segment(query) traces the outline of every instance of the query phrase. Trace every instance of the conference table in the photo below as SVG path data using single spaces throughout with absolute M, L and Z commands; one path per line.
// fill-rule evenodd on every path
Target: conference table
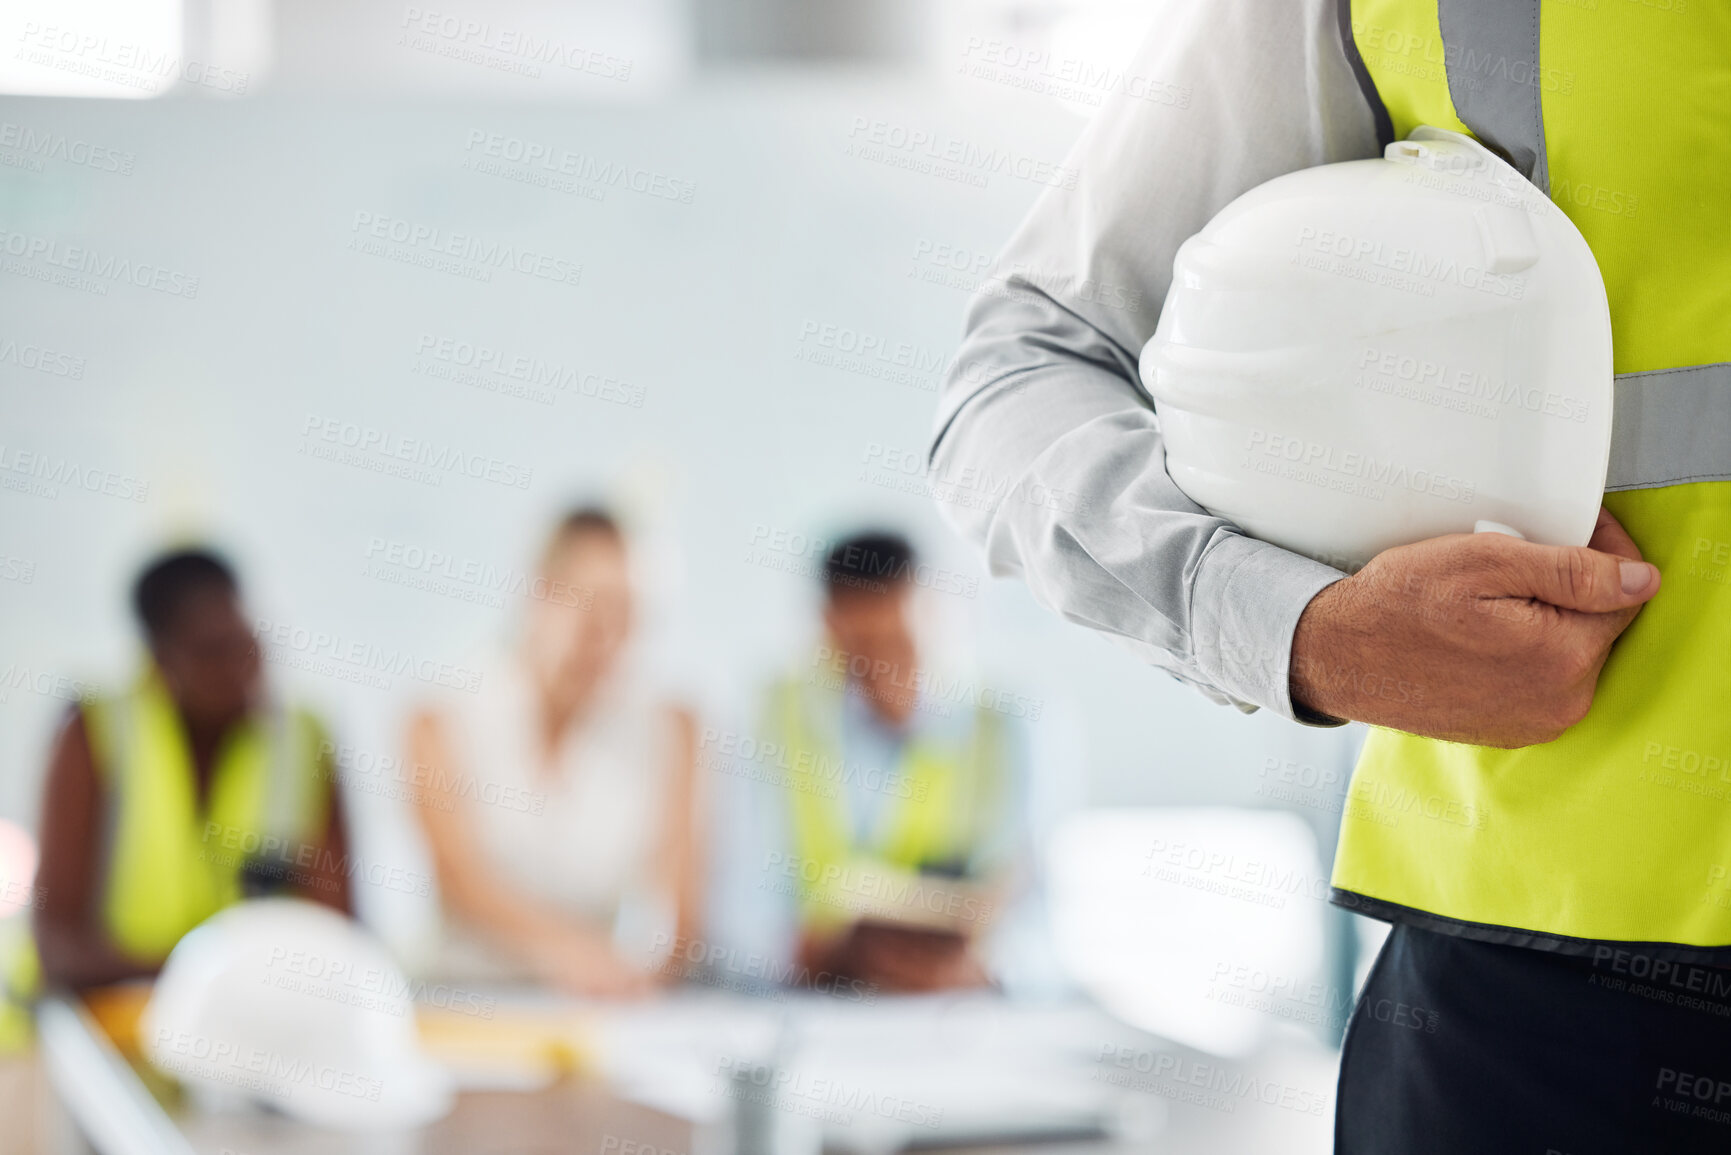
M 852 1127 L 779 1131 L 775 1143 L 743 1136 L 740 1103 L 730 1101 L 704 1042 L 766 1013 L 761 1004 L 709 997 L 667 1001 L 650 1009 L 598 1014 L 590 1037 L 609 1058 L 586 1070 L 509 1088 L 467 1078 L 445 1117 L 411 1131 L 358 1133 L 322 1130 L 277 1113 L 247 1107 L 212 1109 L 136 1056 L 125 1057 L 82 1003 L 56 999 L 40 1008 L 40 1041 L 34 1059 L 0 1066 L 0 1106 L 30 1101 L 37 1111 L 34 1128 L 15 1112 L 0 1149 L 30 1155 L 735 1155 L 816 1155 L 817 1151 L 880 1155 L 901 1149 L 1123 1155 L 1133 1152 L 1299 1154 L 1330 1150 L 1335 1051 L 1295 1036 L 1277 1039 L 1252 1056 L 1228 1062 L 1133 1029 L 1086 1005 L 1026 1009 L 996 998 L 890 1000 L 864 1015 L 822 1006 L 793 1008 L 807 1019 L 809 1070 L 823 1069 L 827 1087 L 872 1085 L 942 1104 L 946 1126 L 893 1130 Z M 786 1006 L 766 1010 L 787 1020 Z M 783 1095 L 784 1110 L 801 1106 Z

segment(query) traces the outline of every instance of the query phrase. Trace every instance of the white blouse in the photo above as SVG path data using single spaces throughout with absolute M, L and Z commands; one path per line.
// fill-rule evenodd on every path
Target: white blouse
M 493 871 L 521 892 L 607 930 L 618 930 L 621 920 L 640 921 L 651 908 L 666 905 L 666 895 L 657 894 L 656 861 L 669 808 L 669 767 L 675 737 L 663 702 L 641 678 L 623 669 L 608 679 L 582 717 L 567 730 L 548 764 L 543 761 L 539 708 L 533 684 L 519 660 L 487 665 L 489 673 L 479 693 L 455 695 L 444 715 L 454 745 L 453 790 Z M 447 969 L 494 975 L 518 970 L 468 928 L 452 925 L 447 930 Z

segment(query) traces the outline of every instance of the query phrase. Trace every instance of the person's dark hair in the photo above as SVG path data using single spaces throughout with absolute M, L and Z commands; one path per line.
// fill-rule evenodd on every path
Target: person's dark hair
M 873 530 L 852 534 L 833 544 L 824 562 L 823 581 L 829 597 L 849 591 L 883 593 L 912 578 L 916 558 L 910 542 L 900 534 L 890 531 Z
M 541 557 L 543 567 L 571 540 L 585 533 L 598 533 L 623 544 L 624 532 L 617 518 L 605 508 L 595 505 L 586 505 L 571 509 L 561 517 L 549 535 Z
M 132 605 L 139 624 L 150 639 L 161 638 L 189 598 L 212 589 L 238 593 L 238 581 L 232 567 L 216 553 L 202 548 L 189 548 L 163 554 L 148 564 L 135 581 L 132 592 Z

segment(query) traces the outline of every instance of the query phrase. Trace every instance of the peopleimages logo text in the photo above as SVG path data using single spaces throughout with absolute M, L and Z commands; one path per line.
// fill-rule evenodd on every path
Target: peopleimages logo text
M 42 130 L 10 121 L 2 121 L 0 125 L 0 148 L 11 149 L 32 157 L 58 160 L 94 170 L 127 175 L 132 173 L 135 161 L 135 154 L 49 130 Z
M 694 199 L 695 185 L 691 182 L 640 167 L 621 164 L 559 146 L 472 128 L 467 135 L 465 151 L 486 157 L 605 187 L 622 187 L 646 196 L 688 204 Z
M 893 156 L 913 158 L 927 163 L 953 166 L 957 171 L 981 177 L 1000 174 L 1048 186 L 1074 190 L 1078 176 L 1078 169 L 1002 148 L 982 146 L 974 142 L 925 129 L 862 116 L 854 116 L 848 133 L 851 153 L 866 159 L 883 160 Z
M 513 462 L 418 438 L 408 437 L 339 419 L 310 414 L 305 419 L 301 430 L 303 438 L 409 463 L 436 471 L 434 476 L 451 473 L 525 490 L 533 478 L 533 469 Z
M 1306 226 L 1300 229 L 1295 243 L 1301 250 L 1411 277 L 1421 283 L 1450 283 L 1466 289 L 1515 300 L 1523 299 L 1527 279 L 1514 275 L 1493 273 L 1477 265 L 1461 263 L 1453 258 L 1429 254 L 1415 248 L 1390 246 L 1380 240 L 1329 230 L 1319 230 Z
M 63 244 L 59 239 L 0 228 L 0 253 L 109 282 L 122 283 L 187 299 L 197 298 L 201 279 L 185 272 L 146 262 L 136 262 L 130 258 L 84 246 Z
M 491 22 L 407 5 L 399 26 L 409 33 L 435 39 L 450 45 L 496 53 L 529 64 L 551 64 L 573 71 L 623 83 L 630 79 L 634 61 L 548 35 L 495 24 Z M 529 73 L 532 77 L 540 76 L 537 70 Z
M 479 691 L 483 675 L 481 670 L 454 663 L 424 658 L 411 652 L 392 647 L 385 647 L 327 631 L 310 629 L 258 617 L 255 621 L 255 634 L 264 645 L 283 654 L 299 654 L 347 664 L 365 670 L 395 676 L 406 675 L 427 684 L 472 692 Z
M 1562 393 L 1523 387 L 1516 382 L 1495 378 L 1471 368 L 1453 367 L 1446 363 L 1367 345 L 1361 352 L 1358 368 L 1419 387 L 1432 387 L 1478 401 L 1483 401 L 1499 406 L 1505 405 L 1578 423 L 1585 421 L 1590 411 L 1587 401 Z
M 1253 429 L 1248 434 L 1247 450 L 1251 455 L 1288 462 L 1296 466 L 1320 470 L 1372 484 L 1424 493 L 1452 501 L 1471 502 L 1475 495 L 1475 483 L 1431 470 L 1417 469 L 1363 452 L 1342 450 L 1316 441 Z
M 583 269 L 582 263 L 493 240 L 359 209 L 354 215 L 351 231 L 359 236 L 392 243 L 432 254 L 471 262 L 480 266 L 511 269 L 522 274 L 557 283 L 580 285 Z

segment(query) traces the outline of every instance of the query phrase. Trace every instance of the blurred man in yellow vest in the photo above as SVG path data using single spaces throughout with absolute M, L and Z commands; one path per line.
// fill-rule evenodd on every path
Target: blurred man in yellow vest
M 922 991 L 983 985 L 989 981 L 980 941 L 995 925 L 1027 862 L 1023 791 L 1025 742 L 996 697 L 963 688 L 948 694 L 922 669 L 910 616 L 920 565 L 906 539 L 891 533 L 866 533 L 835 543 L 825 562 L 824 642 L 810 666 L 772 686 L 761 732 L 780 774 L 786 816 L 787 850 L 767 855 L 765 884 L 792 895 L 798 904 L 798 964 L 816 987 L 843 978 L 889 991 Z
M 44 982 L 79 989 L 156 972 L 176 942 L 203 919 L 246 896 L 292 892 L 348 912 L 351 904 L 345 837 L 322 726 L 309 714 L 272 707 L 264 699 L 259 646 L 243 613 L 235 574 L 221 559 L 201 549 L 163 555 L 145 569 L 134 586 L 133 604 L 148 645 L 148 661 L 130 691 L 85 699 L 72 711 L 54 747 L 42 804 L 35 940 Z

